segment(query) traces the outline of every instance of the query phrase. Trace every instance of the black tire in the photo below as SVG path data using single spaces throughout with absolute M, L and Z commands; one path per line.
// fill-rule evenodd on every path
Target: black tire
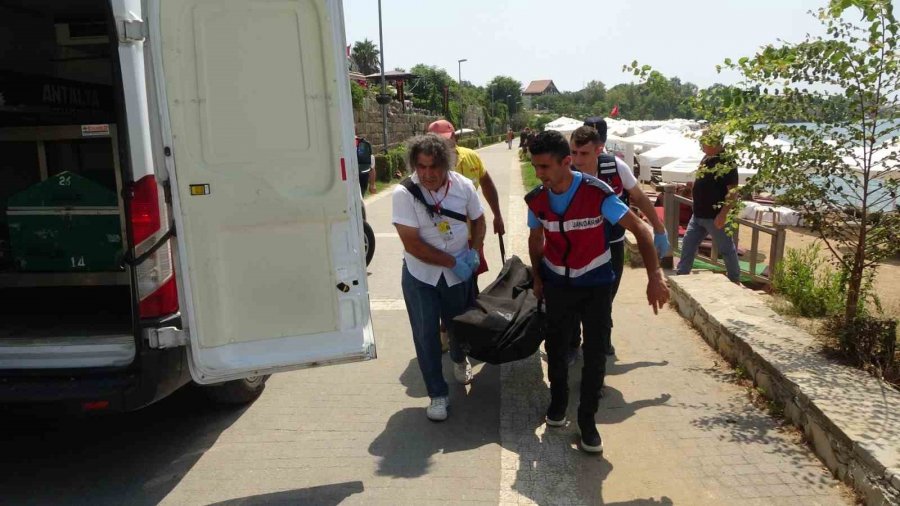
M 364 238 L 364 244 L 366 260 L 366 265 L 369 265 L 374 255 L 375 249 L 375 237 L 374 232 L 371 227 L 367 222 L 363 222 Z
M 239 405 L 251 403 L 259 397 L 265 388 L 265 384 L 270 375 L 264 375 L 226 382 L 222 384 L 203 388 L 204 392 L 209 398 L 218 403 Z

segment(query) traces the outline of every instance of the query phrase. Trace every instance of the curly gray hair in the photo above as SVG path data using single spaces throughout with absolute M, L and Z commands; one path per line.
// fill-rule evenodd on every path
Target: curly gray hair
M 456 166 L 456 153 L 449 141 L 444 138 L 432 133 L 422 135 L 416 136 L 407 141 L 408 166 L 411 171 L 415 170 L 418 157 L 421 154 L 433 157 L 434 165 L 448 171 Z

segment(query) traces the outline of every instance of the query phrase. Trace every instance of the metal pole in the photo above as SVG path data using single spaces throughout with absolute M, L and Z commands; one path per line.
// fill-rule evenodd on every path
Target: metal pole
M 492 136 L 496 133 L 493 130 L 493 122 L 495 118 L 496 114 L 495 115 L 494 98 L 494 88 L 492 84 L 490 88 L 491 92 L 491 111 L 490 128 L 490 132 Z
M 461 131 L 463 127 L 464 119 L 464 111 L 463 98 L 461 72 L 461 64 L 467 61 L 467 59 L 459 59 L 458 62 L 459 91 L 460 111 L 460 115 L 458 129 Z
M 387 111 L 388 103 L 386 91 L 383 36 L 382 21 L 382 13 L 381 0 L 378 0 L 379 35 L 380 44 L 381 76 L 381 96 L 379 102 L 382 108 L 383 136 L 383 152 L 387 154 L 388 146 L 387 119 Z

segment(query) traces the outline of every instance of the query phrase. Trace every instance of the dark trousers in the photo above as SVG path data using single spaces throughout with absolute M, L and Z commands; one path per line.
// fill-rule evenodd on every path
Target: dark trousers
M 469 280 L 450 287 L 442 275 L 436 287 L 432 286 L 417 279 L 411 275 L 404 262 L 401 284 L 410 323 L 418 362 L 429 397 L 443 397 L 448 395 L 448 386 L 443 376 L 439 323 L 441 320 L 448 322 L 465 311 L 471 304 L 472 282 Z M 450 354 L 452 362 L 461 363 L 466 357 L 456 339 L 450 338 Z
M 617 293 L 624 270 L 624 241 L 609 244 L 611 256 L 610 262 L 615 274 L 615 280 L 611 286 L 610 299 L 610 305 L 613 302 Z M 572 349 L 577 349 L 581 344 L 581 330 L 577 324 L 574 328 L 570 345 Z M 611 339 L 611 332 L 605 333 L 604 354 L 606 354 L 608 349 L 612 346 Z M 613 326 L 610 314 L 610 328 Z
M 359 179 L 361 190 L 362 195 L 365 196 L 367 192 L 368 188 L 368 184 L 370 176 L 370 171 L 364 172 L 359 172 Z
M 597 411 L 599 393 L 604 381 L 606 369 L 606 349 L 611 329 L 611 284 L 589 287 L 547 286 L 543 288 L 546 302 L 547 328 L 545 347 L 547 354 L 551 395 L 556 399 L 568 399 L 568 371 L 567 354 L 569 350 L 571 337 L 581 322 L 584 328 L 583 345 L 583 364 L 580 397 L 579 414 L 592 415 Z

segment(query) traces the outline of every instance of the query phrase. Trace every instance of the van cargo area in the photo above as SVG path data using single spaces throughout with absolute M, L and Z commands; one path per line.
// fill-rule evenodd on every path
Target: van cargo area
M 117 123 L 116 95 L 119 87 L 115 69 L 115 35 L 110 36 L 109 4 L 104 0 L 0 0 L 0 137 L 0 370 L 62 369 L 127 367 L 134 361 L 136 346 L 132 289 L 129 270 L 122 261 L 127 250 L 126 218 Z

